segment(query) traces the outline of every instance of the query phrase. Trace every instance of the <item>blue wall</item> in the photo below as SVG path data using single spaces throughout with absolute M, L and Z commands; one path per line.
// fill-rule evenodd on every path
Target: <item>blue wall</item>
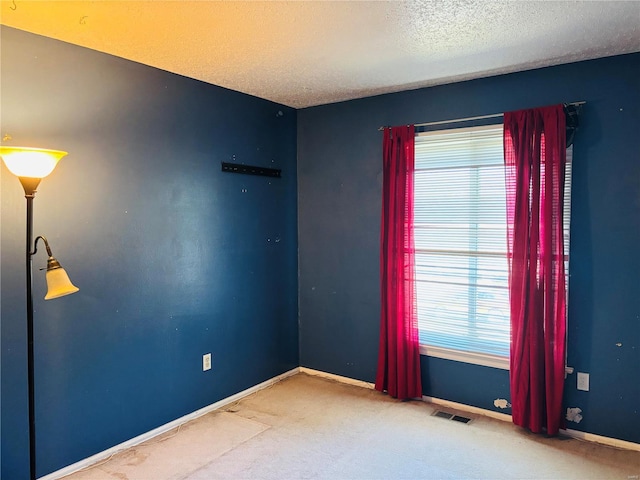
M 57 41 L 1 27 L 1 133 L 14 137 L 9 144 L 38 146 L 71 152 L 42 183 L 35 198 L 35 234 L 46 234 L 56 255 L 80 290 L 79 294 L 44 303 L 44 275 L 36 269 L 47 264 L 44 251 L 34 258 L 38 476 L 49 473 L 298 366 L 296 175 L 296 111 L 284 106 Z M 21 184 L 1 165 L 1 347 L 2 479 L 28 478 L 28 442 L 24 264 L 25 202 Z M 221 173 L 221 160 L 283 169 L 281 179 Z M 213 370 L 201 372 L 202 354 L 213 353 Z
M 298 110 L 298 179 L 300 351 L 301 365 L 371 382 L 375 379 L 379 326 L 379 241 L 382 175 L 380 126 L 455 119 L 573 101 L 586 101 L 574 150 L 568 350 L 568 364 L 591 375 L 590 392 L 576 391 L 576 374 L 567 377 L 565 406 L 582 408 L 584 418 L 581 423 L 569 422 L 568 428 L 640 443 L 640 226 L 640 55 L 636 54 L 560 66 Z M 508 371 L 422 356 L 423 394 L 493 410 L 494 398 L 509 398 Z

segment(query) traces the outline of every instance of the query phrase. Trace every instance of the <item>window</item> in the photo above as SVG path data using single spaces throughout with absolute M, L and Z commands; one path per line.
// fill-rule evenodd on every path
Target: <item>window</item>
M 510 342 L 508 271 L 506 251 L 506 206 L 503 149 L 503 129 L 502 124 L 418 133 L 415 140 L 415 213 L 416 283 L 420 340 L 423 354 L 508 369 Z M 570 202 L 571 150 L 568 150 L 564 216 L 565 250 L 568 251 Z M 568 257 L 564 266 L 568 274 Z

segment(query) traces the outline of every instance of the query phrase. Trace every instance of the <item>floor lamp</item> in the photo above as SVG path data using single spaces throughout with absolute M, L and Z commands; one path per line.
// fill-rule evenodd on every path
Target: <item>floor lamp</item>
M 32 258 L 37 252 L 38 241 L 42 240 L 45 245 L 48 256 L 46 271 L 46 278 L 48 290 L 44 300 L 56 298 L 77 292 L 78 288 L 72 284 L 66 272 L 52 255 L 49 245 L 45 237 L 39 236 L 33 242 L 33 202 L 37 188 L 41 180 L 52 172 L 59 160 L 67 154 L 66 152 L 22 147 L 14 147 L 0 146 L 0 156 L 11 173 L 17 176 L 24 189 L 27 202 L 26 219 L 26 286 L 27 308 L 27 336 L 28 346 L 27 353 L 28 383 L 29 419 L 29 442 L 30 480 L 36 480 L 36 447 L 35 424 L 34 363 L 34 315 L 32 285 Z

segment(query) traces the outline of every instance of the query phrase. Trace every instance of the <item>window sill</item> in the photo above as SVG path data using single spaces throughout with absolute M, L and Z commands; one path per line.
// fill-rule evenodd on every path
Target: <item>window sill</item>
M 433 357 L 456 361 L 490 367 L 505 370 L 509 370 L 509 358 L 492 355 L 478 353 L 466 352 L 439 347 L 423 345 L 420 345 L 420 354 Z

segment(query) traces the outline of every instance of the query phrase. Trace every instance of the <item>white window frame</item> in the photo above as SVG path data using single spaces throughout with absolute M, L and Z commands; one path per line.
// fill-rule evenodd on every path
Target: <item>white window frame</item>
M 510 360 L 508 355 L 506 357 L 484 353 L 461 350 L 439 346 L 420 344 L 420 354 L 438 358 L 484 366 L 500 369 L 509 370 L 510 366 Z M 565 223 L 564 227 L 565 241 L 565 277 L 567 296 L 568 296 L 569 256 L 569 229 L 570 215 L 571 185 L 572 147 L 567 150 L 567 166 L 566 171 L 567 181 L 565 184 L 565 203 L 564 207 Z M 461 127 L 471 130 L 478 130 L 484 128 L 496 128 L 497 124 L 474 127 Z M 432 132 L 421 132 L 415 133 L 417 137 L 452 129 L 448 128 Z M 505 235 L 505 253 L 507 248 Z M 506 198 L 505 200 L 505 210 L 506 208 Z

